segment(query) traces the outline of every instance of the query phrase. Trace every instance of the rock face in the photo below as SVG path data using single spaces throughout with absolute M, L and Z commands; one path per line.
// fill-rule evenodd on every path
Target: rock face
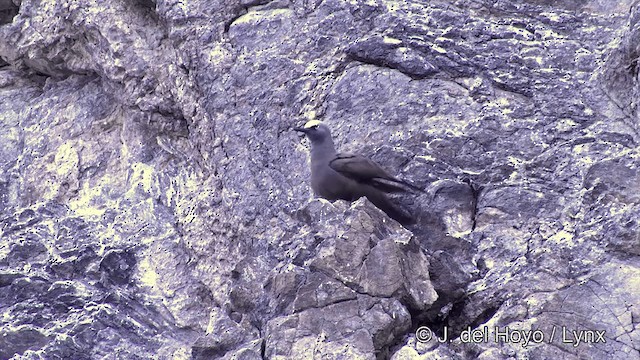
M 631 359 L 640 358 L 640 174 L 639 75 L 640 9 L 630 1 L 454 0 L 400 2 L 375 0 L 95 1 L 0 0 L 0 359 L 510 359 Z M 313 117 L 329 124 L 339 149 L 365 154 L 426 192 L 395 195 L 394 200 L 417 217 L 417 225 L 404 229 L 362 198 L 352 204 L 314 199 L 310 193 L 307 144 L 291 130 Z

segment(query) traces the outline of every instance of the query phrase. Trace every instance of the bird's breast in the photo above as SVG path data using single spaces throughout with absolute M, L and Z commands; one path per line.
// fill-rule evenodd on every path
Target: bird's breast
M 359 198 L 363 195 L 355 181 L 348 178 L 332 169 L 327 162 L 326 164 L 317 164 L 311 168 L 311 186 L 315 194 L 320 197 L 331 201 L 338 200 L 342 200 L 353 201 Z

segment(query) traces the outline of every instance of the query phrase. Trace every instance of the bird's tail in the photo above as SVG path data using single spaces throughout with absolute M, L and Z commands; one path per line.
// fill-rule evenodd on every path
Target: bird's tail
M 424 190 L 403 180 L 395 178 L 375 178 L 371 180 L 371 185 L 385 192 L 406 192 L 407 188 L 415 191 L 424 193 Z
M 365 195 L 369 201 L 375 205 L 378 208 L 387 214 L 391 218 L 397 221 L 401 224 L 405 226 L 410 225 L 415 223 L 415 219 L 413 217 L 391 201 L 384 193 L 374 188 L 370 188 Z

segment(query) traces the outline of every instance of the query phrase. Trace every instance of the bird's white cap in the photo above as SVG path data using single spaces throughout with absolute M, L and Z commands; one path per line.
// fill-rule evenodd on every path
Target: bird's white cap
M 309 129 L 315 126 L 322 124 L 322 122 L 318 120 L 310 120 L 305 124 L 303 128 L 305 129 Z

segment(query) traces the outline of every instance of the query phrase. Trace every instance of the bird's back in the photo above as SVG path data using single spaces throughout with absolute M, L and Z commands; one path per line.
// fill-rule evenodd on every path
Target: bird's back
M 414 223 L 414 219 L 391 202 L 389 198 L 379 189 L 369 184 L 357 181 L 351 178 L 345 176 L 331 168 L 328 164 L 329 160 L 326 162 L 319 162 L 318 160 L 312 168 L 312 188 L 315 194 L 318 196 L 331 201 L 338 200 L 354 201 L 364 196 L 382 211 L 395 220 L 404 225 L 409 225 Z

